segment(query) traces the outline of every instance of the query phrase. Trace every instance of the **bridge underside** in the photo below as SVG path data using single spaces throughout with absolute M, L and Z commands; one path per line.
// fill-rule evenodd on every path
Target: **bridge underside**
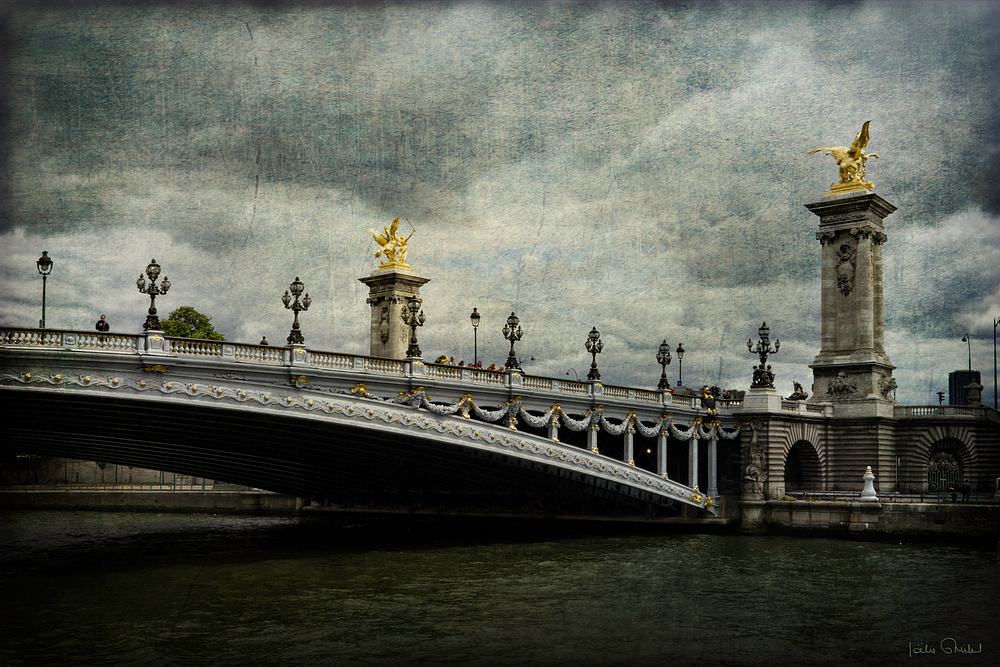
M 441 441 L 335 423 L 284 417 L 278 413 L 229 411 L 222 417 L 219 410 L 195 404 L 129 400 L 113 396 L 14 391 L 4 393 L 5 412 L 0 448 L 4 455 L 23 453 L 92 460 L 193 475 L 351 507 L 415 509 L 568 516 L 670 516 L 680 514 L 683 504 L 643 490 L 545 463 Z

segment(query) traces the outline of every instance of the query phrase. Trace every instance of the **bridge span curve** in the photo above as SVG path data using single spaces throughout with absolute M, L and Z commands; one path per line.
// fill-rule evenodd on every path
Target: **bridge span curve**
M 180 472 L 338 504 L 566 515 L 673 515 L 687 507 L 711 516 L 716 511 L 710 494 L 631 464 L 631 432 L 656 433 L 664 443 L 671 428 L 675 437 L 700 438 L 734 437 L 737 429 L 701 418 L 695 405 L 674 402 L 668 392 L 605 394 L 598 383 L 569 383 L 511 373 L 471 376 L 470 369 L 438 368 L 413 359 L 402 361 L 311 352 L 301 346 L 279 348 L 165 339 L 159 331 L 129 336 L 0 329 L 0 394 L 10 416 L 2 425 L 6 450 L 83 459 Z M 560 442 L 559 427 L 586 431 L 589 444 L 601 428 L 626 438 L 625 456 L 619 461 L 593 448 Z M 546 426 L 548 437 L 519 427 L 518 422 Z

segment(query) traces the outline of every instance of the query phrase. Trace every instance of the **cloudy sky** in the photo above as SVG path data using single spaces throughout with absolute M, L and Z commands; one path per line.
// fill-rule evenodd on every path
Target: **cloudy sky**
M 44 249 L 56 262 L 48 284 L 46 321 L 50 328 L 90 329 L 103 312 L 117 331 L 139 332 L 149 300 L 134 287 L 137 275 L 154 256 L 173 285 L 158 302 L 161 315 L 187 304 L 207 314 L 230 341 L 283 343 L 292 319 L 279 297 L 297 275 L 314 301 L 300 321 L 311 348 L 367 354 L 369 314 L 362 278 L 379 266 L 368 227 L 381 228 L 398 215 L 415 228 L 408 260 L 430 282 L 422 290 L 427 321 L 420 334 L 425 357 L 472 358 L 471 308 L 482 312 L 478 354 L 487 363 L 506 359 L 503 320 L 515 309 L 525 332 L 517 349 L 529 374 L 585 376 L 590 359 L 582 344 L 593 325 L 606 344 L 598 361 L 606 384 L 655 386 L 657 345 L 684 343 L 684 384 L 748 388 L 755 359 L 745 344 L 765 319 L 783 346 L 773 360 L 778 389 L 787 396 L 795 379 L 811 386 L 810 364 L 819 350 L 819 244 L 814 237 L 818 219 L 802 205 L 821 199 L 837 175 L 833 159 L 807 150 L 850 143 L 864 121 L 871 120 L 869 176 L 880 195 L 899 207 L 886 221 L 885 271 L 887 346 L 903 403 L 936 403 L 951 371 L 968 367 L 964 332 L 972 333 L 972 366 L 981 371 L 992 404 L 993 322 L 1000 309 L 1000 2 L 734 3 L 515 2 L 393 3 L 118 3 L 113 2 L 7 2 L 2 19 L 3 165 L 0 202 L 0 325 L 33 326 L 40 317 L 41 280 L 33 265 Z

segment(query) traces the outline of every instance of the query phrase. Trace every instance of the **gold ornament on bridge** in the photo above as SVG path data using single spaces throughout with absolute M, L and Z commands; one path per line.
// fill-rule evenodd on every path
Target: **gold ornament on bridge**
M 400 220 L 398 216 L 391 224 L 384 227 L 384 235 L 371 228 L 366 228 L 373 236 L 374 240 L 380 245 L 380 250 L 375 254 L 376 258 L 384 256 L 378 270 L 384 270 L 400 268 L 407 270 L 411 268 L 406 262 L 407 244 L 415 229 L 405 238 L 397 232 Z
M 871 158 L 879 158 L 878 154 L 868 154 L 863 151 L 869 140 L 868 128 L 871 121 L 866 121 L 850 147 L 839 146 L 816 149 L 809 151 L 809 155 L 822 151 L 834 157 L 839 167 L 840 180 L 831 185 L 831 194 L 838 194 L 861 190 L 874 191 L 874 187 L 871 181 L 866 181 L 866 159 Z

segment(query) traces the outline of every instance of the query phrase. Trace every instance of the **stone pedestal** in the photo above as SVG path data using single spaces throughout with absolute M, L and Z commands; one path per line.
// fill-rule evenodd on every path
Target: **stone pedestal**
M 781 404 L 782 398 L 775 388 L 751 388 L 744 394 L 743 411 L 748 412 L 779 412 L 781 409 Z
M 170 346 L 169 342 L 166 338 L 166 334 L 160 330 L 150 329 L 141 334 L 145 338 L 144 349 L 144 354 L 151 355 L 166 355 L 170 353 Z
M 377 270 L 367 277 L 358 280 L 369 286 L 370 293 L 367 302 L 371 307 L 370 356 L 397 359 L 405 359 L 411 332 L 401 317 L 401 312 L 411 298 L 419 298 L 419 288 L 431 280 L 419 276 L 411 271 L 396 268 Z
M 883 219 L 897 208 L 873 192 L 853 192 L 829 197 L 805 206 L 821 218 L 816 238 L 822 243 L 821 330 L 821 349 L 811 367 L 814 373 L 811 401 L 852 401 L 873 399 L 891 402 L 895 383 L 892 377 L 893 367 L 884 349 L 884 330 L 882 244 L 888 239 L 883 228 Z
M 972 382 L 964 386 L 964 391 L 966 392 L 967 402 L 970 405 L 981 405 L 981 398 L 984 387 L 974 380 Z

